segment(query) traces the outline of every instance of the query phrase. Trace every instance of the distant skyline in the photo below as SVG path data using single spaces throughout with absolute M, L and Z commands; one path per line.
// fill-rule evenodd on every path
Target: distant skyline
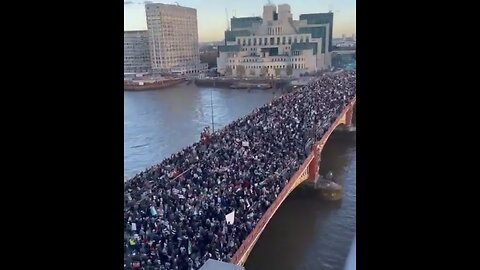
M 194 8 L 197 10 L 199 42 L 204 42 L 219 41 L 224 39 L 224 32 L 227 27 L 227 16 L 225 11 L 226 7 L 228 11 L 228 20 L 234 16 L 238 17 L 257 16 L 261 17 L 263 12 L 263 7 L 269 1 L 247 0 L 236 1 L 230 0 L 179 0 L 177 1 L 151 1 L 155 3 L 173 4 L 177 3 L 182 6 Z M 300 14 L 311 13 L 323 13 L 331 10 L 334 14 L 334 20 L 333 37 L 340 37 L 344 34 L 350 36 L 356 33 L 356 0 L 283 0 L 270 2 L 275 5 L 284 4 L 290 4 L 294 20 L 298 20 Z M 124 30 L 146 30 L 146 23 L 144 1 L 124 1 Z

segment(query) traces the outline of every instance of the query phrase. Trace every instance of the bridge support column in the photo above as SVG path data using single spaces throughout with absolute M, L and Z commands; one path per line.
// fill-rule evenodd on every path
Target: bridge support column
M 309 177 L 308 181 L 314 183 L 314 184 L 318 181 L 319 177 L 319 173 L 320 155 L 320 148 L 318 144 L 314 144 L 312 147 L 312 151 L 314 154 L 314 156 L 312 160 L 309 165 L 308 172 L 309 170 Z
M 353 105 L 349 105 L 349 109 L 346 112 L 345 116 L 346 118 L 345 125 L 348 127 L 352 126 L 353 112 Z

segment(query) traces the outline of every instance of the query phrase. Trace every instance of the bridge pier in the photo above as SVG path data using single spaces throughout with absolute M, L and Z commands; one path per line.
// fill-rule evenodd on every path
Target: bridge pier
M 350 127 L 352 126 L 353 112 L 353 105 L 351 105 L 353 104 L 349 105 L 349 109 L 346 111 L 345 116 L 345 123 L 346 127 Z
M 312 145 L 312 148 L 313 158 L 309 165 L 308 170 L 308 172 L 309 176 L 307 181 L 313 183 L 315 187 L 315 185 L 320 177 L 319 172 L 319 168 L 321 153 L 321 148 L 320 144 L 317 143 Z

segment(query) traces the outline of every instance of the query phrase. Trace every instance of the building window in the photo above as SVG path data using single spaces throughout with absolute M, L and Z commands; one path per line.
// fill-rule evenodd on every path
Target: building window
M 268 40 L 265 36 L 264 40 L 264 44 L 267 45 L 268 45 Z
M 277 45 L 280 45 L 280 37 L 277 37 Z
M 306 42 L 308 43 L 309 42 L 309 38 L 307 36 L 306 38 Z
M 300 37 L 300 43 L 303 43 L 303 37 Z
M 259 38 L 259 45 L 262 45 L 262 38 Z
M 240 45 L 240 39 L 237 39 L 237 44 Z
M 276 38 L 272 37 L 270 39 L 270 45 L 274 45 L 274 39 Z
M 257 40 L 255 37 L 253 40 L 253 45 L 256 46 L 257 44 Z
M 292 38 L 290 36 L 288 39 L 288 44 L 290 45 L 292 42 Z
M 282 40 L 282 45 L 285 45 L 286 41 L 286 37 L 283 37 Z
M 248 46 L 251 46 L 251 39 L 249 37 L 248 42 Z
M 297 43 L 297 37 L 294 37 L 294 43 Z

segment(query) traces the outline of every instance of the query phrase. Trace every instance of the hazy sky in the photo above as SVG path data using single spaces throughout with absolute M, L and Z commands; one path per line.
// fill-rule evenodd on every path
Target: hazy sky
M 197 9 L 197 13 L 199 37 L 199 42 L 214 41 L 221 41 L 224 37 L 224 32 L 227 27 L 227 19 L 225 9 L 227 7 L 229 20 L 233 16 L 239 17 L 254 16 L 262 16 L 264 3 L 265 5 L 269 1 L 249 0 L 180 0 L 176 1 L 151 1 L 156 3 L 175 4 L 175 2 L 182 6 L 191 7 Z M 271 2 L 277 5 L 286 3 L 290 5 L 294 20 L 298 20 L 300 14 L 309 13 L 321 13 L 330 11 L 334 12 L 334 20 L 333 37 L 339 37 L 343 34 L 350 36 L 356 32 L 356 0 L 280 0 Z M 124 1 L 124 30 L 146 30 L 145 10 L 143 1 L 137 0 L 131 1 Z

